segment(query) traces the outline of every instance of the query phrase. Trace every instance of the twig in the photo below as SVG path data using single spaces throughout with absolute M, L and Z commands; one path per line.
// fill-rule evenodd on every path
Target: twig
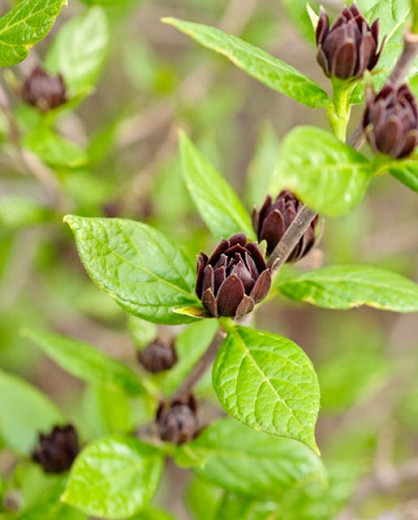
M 318 214 L 304 205 L 294 219 L 273 251 L 268 261 L 268 266 L 271 267 L 272 273 L 275 274 L 284 264 L 291 253 L 298 243 L 301 238 L 308 229 L 311 223 Z
M 199 359 L 180 386 L 174 395 L 173 400 L 181 400 L 189 396 L 197 382 L 199 381 L 215 358 L 226 333 L 220 329 L 205 352 Z

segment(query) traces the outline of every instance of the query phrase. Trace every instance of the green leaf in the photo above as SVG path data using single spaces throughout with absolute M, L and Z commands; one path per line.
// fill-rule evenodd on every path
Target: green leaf
M 383 155 L 379 155 L 374 157 L 373 163 L 374 175 L 380 175 L 384 173 L 388 173 L 414 191 L 418 191 L 418 158 L 416 155 L 405 159 L 394 159 L 391 157 Z
M 283 518 L 280 514 L 277 503 L 272 500 L 261 500 L 261 498 L 256 499 L 250 496 L 233 493 L 226 493 L 220 503 L 216 516 L 216 520 L 228 520 L 232 519 L 247 520 L 282 520 Z
M 173 26 L 182 32 L 188 35 L 202 45 L 223 55 L 233 62 L 236 66 L 269 87 L 301 103 L 314 108 L 327 107 L 331 102 L 329 96 L 321 87 L 312 80 L 286 63 L 274 57 L 268 53 L 236 37 L 209 26 L 184 21 L 173 18 L 164 18 L 163 22 Z
M 311 20 L 308 13 L 307 7 L 308 3 L 304 0 L 283 0 L 283 4 L 292 22 L 299 31 L 310 43 L 315 44 L 315 35 Z M 315 0 L 310 2 L 315 7 L 315 11 L 319 7 L 317 2 Z
M 288 134 L 283 143 L 280 153 L 277 170 L 270 186 L 270 193 L 275 196 L 284 187 L 291 190 L 307 205 L 318 212 L 328 216 L 336 216 L 346 213 L 355 207 L 362 200 L 371 178 L 371 167 L 369 161 L 361 154 L 326 131 L 313 127 L 303 126 L 295 129 Z
M 193 516 L 196 520 L 217 520 L 217 513 L 218 505 L 223 495 L 223 491 L 219 488 L 206 480 L 195 475 L 187 489 L 187 504 L 192 512 Z
M 181 131 L 180 138 L 180 148 L 182 167 L 182 174 L 188 190 L 202 218 L 216 238 L 228 238 L 237 233 L 243 232 L 250 238 L 255 238 L 251 223 L 250 217 L 236 194 L 229 185 L 210 163 L 199 151 L 188 138 L 185 133 Z
M 278 497 L 290 489 L 306 480 L 324 479 L 325 474 L 321 459 L 302 443 L 289 439 L 281 438 L 257 432 L 235 421 L 228 419 L 223 419 L 206 428 L 197 439 L 179 449 L 180 456 L 182 450 L 186 450 L 189 457 L 194 454 L 195 458 L 204 461 L 203 467 L 196 466 L 195 470 L 199 476 L 227 490 L 258 496 L 267 496 Z
M 138 377 L 125 365 L 86 343 L 70 337 L 54 334 L 26 330 L 22 333 L 37 345 L 45 354 L 51 358 L 66 371 L 79 378 L 87 382 L 100 385 L 114 385 L 122 389 L 129 395 L 138 395 L 143 393 L 144 389 Z
M 236 326 L 229 331 L 228 335 L 222 344 L 213 369 L 213 384 L 220 402 L 228 413 L 251 428 L 301 441 L 314 450 L 318 451 L 315 441 L 314 430 L 319 408 L 319 388 L 317 378 L 309 358 L 296 344 L 286 338 L 277 335 L 240 326 Z
M 78 167 L 87 163 L 87 154 L 80 146 L 66 139 L 47 128 L 36 127 L 33 131 L 25 135 L 22 141 L 23 146 L 39 157 L 48 164 L 55 166 L 64 166 L 72 168 Z
M 128 318 L 128 329 L 135 344 L 138 349 L 141 349 L 156 339 L 158 333 L 157 326 L 153 323 L 140 319 L 130 315 Z
M 163 465 L 163 458 L 158 450 L 136 439 L 128 437 L 112 437 L 99 440 L 86 447 L 77 458 L 71 470 L 67 488 L 60 500 L 79 509 L 90 515 L 108 518 L 118 518 L 131 516 L 141 508 L 145 507 L 156 491 L 161 476 Z
M 173 516 L 164 511 L 160 509 L 152 508 L 147 508 L 142 511 L 129 520 L 175 520 Z
M 72 19 L 61 28 L 46 56 L 45 65 L 50 72 L 63 74 L 71 96 L 86 95 L 93 91 L 107 57 L 110 34 L 106 15 L 102 7 L 96 6 L 81 15 Z
M 113 297 L 120 306 L 133 315 L 152 322 L 170 324 L 187 323 L 194 318 L 174 313 L 175 308 L 199 304 L 194 292 L 195 278 L 195 268 L 188 258 L 159 232 L 151 227 L 141 223 L 122 219 L 87 218 L 68 215 L 64 219 L 74 232 L 80 256 L 90 276 L 97 285 Z
M 0 67 L 7 67 L 19 63 L 27 57 L 30 47 L 45 37 L 54 24 L 55 20 L 63 6 L 67 4 L 67 0 L 22 0 L 15 8 L 0 19 Z
M 54 425 L 63 423 L 64 419 L 60 412 L 53 403 L 46 398 L 39 390 L 16 376 L 0 371 L 0 435 L 9 447 L 20 453 L 30 454 L 36 444 L 39 433 L 49 431 Z
M 50 210 L 31 197 L 19 195 L 9 194 L 0 200 L 0 223 L 4 228 L 15 229 L 32 225 L 48 220 L 52 215 Z
M 293 300 L 308 302 L 320 307 L 336 309 L 347 309 L 364 305 L 380 309 L 402 312 L 411 312 L 418 311 L 418 285 L 396 273 L 389 271 L 368 266 L 341 265 L 328 267 L 303 273 L 295 277 L 285 280 L 282 284 L 278 281 L 280 291 Z

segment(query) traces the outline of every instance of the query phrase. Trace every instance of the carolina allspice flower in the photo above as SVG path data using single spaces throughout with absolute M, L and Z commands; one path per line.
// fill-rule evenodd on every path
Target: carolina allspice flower
M 174 341 L 168 344 L 159 339 L 158 339 L 148 345 L 145 349 L 138 353 L 138 360 L 143 367 L 148 371 L 152 373 L 156 373 L 170 369 L 177 363 L 177 356 L 174 345 Z
M 208 312 L 215 317 L 226 316 L 239 318 L 252 311 L 254 305 L 265 298 L 270 288 L 271 282 L 271 272 L 267 267 L 263 256 L 256 243 L 248 243 L 245 235 L 241 233 L 233 236 L 229 240 L 223 239 L 215 250 L 209 259 L 204 252 L 198 256 L 196 292 Z
M 398 89 L 386 84 L 377 95 L 371 88 L 366 91 L 366 108 L 363 120 L 363 126 L 369 143 L 375 153 L 381 153 L 389 155 L 395 158 L 405 158 L 413 152 L 418 143 L 418 116 L 417 105 L 414 97 L 407 85 L 403 84 Z
M 62 75 L 53 76 L 49 74 L 40 67 L 36 67 L 26 79 L 23 85 L 21 93 L 22 99 L 27 103 L 38 108 L 40 110 L 44 112 L 58 107 L 62 105 L 67 101 L 66 94 L 66 87 Z
M 156 418 L 160 439 L 175 444 L 182 444 L 188 442 L 197 436 L 199 430 L 199 426 L 196 414 L 197 412 L 197 402 L 193 396 L 189 396 L 188 400 L 175 400 L 170 403 L 162 403 L 158 409 Z
M 259 242 L 263 240 L 267 241 L 267 255 L 271 254 L 302 207 L 302 204 L 293 193 L 287 190 L 282 190 L 273 203 L 271 196 L 267 196 L 261 210 L 255 207 L 252 214 L 252 219 L 254 230 L 256 231 Z M 315 239 L 315 228 L 319 217 L 315 217 L 308 229 L 302 237 L 297 245 L 289 256 L 286 262 L 294 262 L 300 259 L 308 253 L 314 245 Z
M 46 473 L 61 473 L 69 470 L 79 451 L 79 447 L 77 434 L 75 429 L 71 424 L 63 427 L 55 426 L 50 434 L 40 434 L 38 446 L 34 452 L 32 457 L 34 461 L 40 464 Z
M 366 70 L 371 71 L 376 65 L 380 57 L 384 42 L 383 42 L 378 52 L 379 23 L 376 19 L 370 27 L 354 2 L 350 8 L 344 8 L 330 29 L 329 26 L 329 17 L 325 10 L 321 8 L 318 24 L 316 30 L 316 42 L 318 47 L 317 60 L 327 77 L 333 76 L 343 80 L 350 78 L 360 78 Z

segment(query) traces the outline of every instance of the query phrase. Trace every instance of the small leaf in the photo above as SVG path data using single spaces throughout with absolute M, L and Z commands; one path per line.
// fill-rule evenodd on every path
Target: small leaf
M 188 35 L 202 45 L 228 58 L 239 68 L 269 87 L 301 103 L 314 108 L 327 107 L 331 102 L 329 96 L 318 84 L 294 68 L 259 48 L 252 45 L 234 36 L 212 27 L 171 18 L 164 18 L 163 22 L 173 26 L 182 32 Z
M 75 235 L 80 256 L 90 276 L 97 285 L 113 297 L 120 306 L 133 315 L 152 322 L 170 324 L 186 323 L 194 319 L 174 312 L 175 309 L 191 305 L 198 305 L 198 300 L 194 293 L 195 277 L 195 268 L 188 258 L 159 232 L 151 227 L 141 223 L 122 219 L 87 218 L 68 215 L 63 220 L 69 224 Z
M 411 312 L 418 311 L 418 285 L 396 273 L 389 271 L 368 266 L 361 266 L 343 265 L 329 267 L 303 273 L 295 277 L 285 280 L 282 284 L 278 281 L 278 287 L 281 292 L 293 300 L 308 302 L 320 307 L 336 309 L 347 309 L 364 305 L 380 309 L 402 312 Z
M 325 472 L 320 458 L 316 455 L 306 446 L 299 442 L 289 439 L 281 438 L 255 431 L 233 420 L 223 419 L 206 428 L 197 439 L 183 447 L 177 448 L 180 456 L 183 449 L 187 449 L 188 456 L 194 452 L 195 458 L 204 460 L 204 465 L 195 467 L 196 473 L 203 478 L 227 490 L 258 496 L 271 496 L 276 498 L 306 480 L 324 480 Z
M 61 499 L 66 503 L 83 511 L 90 515 L 108 518 L 118 518 L 131 516 L 141 508 L 145 507 L 156 491 L 160 480 L 163 466 L 163 458 L 158 450 L 134 438 L 118 436 L 99 440 L 86 447 L 77 458 L 71 470 L 67 487 Z
M 371 167 L 369 161 L 361 154 L 326 131 L 313 127 L 303 126 L 295 129 L 288 134 L 283 143 L 280 153 L 277 170 L 273 179 L 269 190 L 274 197 L 281 189 L 287 188 L 294 192 L 305 204 L 322 214 L 329 216 L 336 216 L 346 213 L 355 207 L 362 200 L 371 178 Z
M 67 4 L 67 0 L 23 0 L 15 8 L 0 19 L 0 67 L 7 67 L 19 63 L 27 57 L 30 47 L 45 37 L 52 27 L 63 6 Z
M 84 165 L 87 161 L 87 154 L 80 146 L 66 139 L 47 128 L 36 127 L 33 131 L 25 135 L 22 141 L 23 146 L 39 157 L 48 164 L 56 166 L 64 166 L 74 168 Z
M 314 450 L 318 451 L 315 441 L 314 430 L 319 408 L 319 388 L 317 378 L 311 363 L 303 351 L 294 343 L 286 338 L 277 335 L 240 326 L 230 329 L 227 337 L 222 344 L 213 369 L 213 384 L 220 402 L 228 413 L 251 428 L 301 441 Z
M 64 419 L 60 412 L 53 403 L 36 388 L 16 376 L 0 371 L 0 435 L 9 447 L 20 453 L 30 454 L 36 444 L 39 433 L 48 432 L 54 425 L 63 423 Z
M 88 344 L 70 337 L 33 331 L 26 330 L 22 333 L 37 345 L 42 351 L 56 362 L 65 370 L 75 376 L 89 383 L 114 385 L 122 389 L 129 395 L 136 395 L 144 393 L 144 389 L 138 377 L 127 367 L 123 364 Z
M 382 155 L 374 156 L 373 165 L 375 175 L 379 175 L 383 173 L 388 173 L 414 191 L 418 191 L 418 158 L 416 155 L 405 159 L 394 159 L 388 156 Z
M 179 308 L 174 310 L 174 312 L 180 314 L 196 318 L 210 318 L 211 316 L 203 307 L 191 306 L 187 307 L 185 307 Z
M 237 233 L 244 232 L 249 239 L 254 238 L 254 232 L 252 228 L 250 218 L 237 195 L 222 177 L 192 143 L 182 131 L 180 135 L 180 147 L 183 177 L 188 190 L 202 218 L 216 238 L 228 238 Z
M 63 74 L 66 84 L 69 88 L 71 97 L 78 95 L 86 95 L 93 90 L 103 67 L 107 55 L 110 35 L 107 18 L 103 9 L 97 6 L 90 9 L 85 13 L 72 19 L 61 28 L 46 56 L 45 65 L 50 72 Z

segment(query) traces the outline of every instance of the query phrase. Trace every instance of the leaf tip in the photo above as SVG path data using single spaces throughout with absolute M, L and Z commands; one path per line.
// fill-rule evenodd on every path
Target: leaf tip
M 162 17 L 161 20 L 161 22 L 165 24 L 174 26 L 176 21 L 176 19 L 172 17 Z

